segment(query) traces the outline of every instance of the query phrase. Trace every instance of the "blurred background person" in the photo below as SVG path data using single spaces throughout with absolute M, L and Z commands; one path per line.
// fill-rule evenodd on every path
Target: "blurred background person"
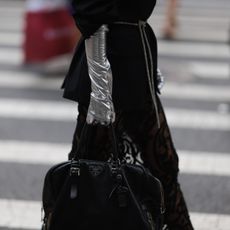
M 230 185 L 230 97 L 230 71 L 229 67 L 230 53 L 229 45 L 230 1 L 224 0 L 191 0 L 186 0 L 178 2 L 177 14 L 178 20 L 175 37 L 178 40 L 162 40 L 162 32 L 166 7 L 169 0 L 158 0 L 155 12 L 148 22 L 153 26 L 158 37 L 159 66 L 165 78 L 165 83 L 161 97 L 172 133 L 175 146 L 179 150 L 180 164 L 180 183 L 184 192 L 193 223 L 196 230 L 228 230 L 230 225 L 230 207 L 229 203 Z M 72 136 L 76 123 L 75 117 L 77 110 L 74 102 L 62 100 L 62 91 L 60 87 L 66 73 L 57 73 L 51 72 L 52 76 L 35 71 L 30 71 L 22 65 L 24 58 L 24 52 L 22 45 L 25 35 L 25 15 L 28 13 L 25 0 L 0 0 L 0 166 L 0 229 L 41 229 L 41 190 L 45 171 L 49 169 L 51 164 L 66 160 L 66 155 L 70 149 Z M 40 69 L 51 68 L 50 63 L 55 58 L 42 62 Z M 67 54 L 68 58 L 64 67 L 68 66 L 72 55 Z M 55 70 L 60 67 L 55 60 Z M 127 147 L 129 150 L 129 142 L 127 138 Z M 55 4 L 59 0 L 52 0 Z M 49 3 L 51 0 L 42 0 Z
M 178 0 L 167 0 L 166 11 L 166 16 L 165 21 L 163 27 L 163 37 L 167 39 L 171 39 L 175 38 L 177 23 L 177 12 Z
M 26 0 L 26 11 L 24 25 L 24 32 L 25 32 L 23 48 L 24 56 L 24 64 L 27 66 L 35 66 L 39 64 L 43 64 L 67 54 L 72 53 L 80 36 L 79 32 L 76 28 L 72 19 L 70 15 L 71 11 L 67 0 L 58 0 L 54 1 L 50 0 Z

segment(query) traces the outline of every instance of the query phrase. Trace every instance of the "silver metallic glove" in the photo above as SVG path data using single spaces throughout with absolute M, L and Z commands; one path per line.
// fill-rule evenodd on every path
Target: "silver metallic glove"
M 105 124 L 109 124 L 115 121 L 115 113 L 113 104 L 112 99 L 112 76 L 111 67 L 106 55 L 106 34 L 108 31 L 107 25 L 102 25 L 90 38 L 85 40 L 85 44 L 89 75 L 91 80 L 91 91 L 90 102 L 89 106 L 86 120 L 88 124 L 97 123 Z
M 161 91 L 162 87 L 163 88 L 165 81 L 164 82 L 164 77 L 161 72 L 159 68 L 157 70 L 157 86 L 159 91 Z

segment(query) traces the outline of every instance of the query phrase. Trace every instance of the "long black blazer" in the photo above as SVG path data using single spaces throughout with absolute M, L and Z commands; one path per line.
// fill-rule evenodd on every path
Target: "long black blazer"
M 88 105 L 91 91 L 85 52 L 84 40 L 89 37 L 103 24 L 109 24 L 109 31 L 107 37 L 107 55 L 110 62 L 113 76 L 113 99 L 115 107 L 119 109 L 134 109 L 142 107 L 149 96 L 149 89 L 144 55 L 139 28 L 137 26 L 113 24 L 117 21 L 136 22 L 140 20 L 146 21 L 150 16 L 155 6 L 156 0 L 72 0 L 73 14 L 76 24 L 82 33 L 82 37 L 78 44 L 68 72 L 63 84 L 64 92 L 64 98 L 72 100 Z M 157 43 L 156 38 L 150 26 L 147 24 L 146 30 L 152 53 L 154 72 L 154 76 L 156 76 L 157 67 Z

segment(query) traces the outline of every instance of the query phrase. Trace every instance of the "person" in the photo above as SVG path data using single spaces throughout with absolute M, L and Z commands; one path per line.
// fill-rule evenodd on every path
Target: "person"
M 176 32 L 177 18 L 177 10 L 178 0 L 169 0 L 167 1 L 166 12 L 166 16 L 165 21 L 163 27 L 163 37 L 167 39 L 174 39 L 175 37 Z
M 33 70 L 38 70 L 42 67 L 46 67 L 46 63 L 51 63 L 57 61 L 65 55 L 72 54 L 75 47 L 76 43 L 79 38 L 79 32 L 76 28 L 72 18 L 69 12 L 68 6 L 66 0 L 57 1 L 49 0 L 26 0 L 26 10 L 24 23 L 24 31 L 25 33 L 23 45 L 23 54 L 24 58 L 23 63 L 26 68 Z
M 73 136 L 72 149 L 69 155 L 70 160 L 76 151 L 83 126 L 85 122 L 100 121 L 110 122 L 115 120 L 114 125 L 121 154 L 133 163 L 141 163 L 151 171 L 153 175 L 160 179 L 164 187 L 166 207 L 165 220 L 165 229 L 174 230 L 193 230 L 186 204 L 178 180 L 178 156 L 172 141 L 170 132 L 159 96 L 162 83 L 162 78 L 157 66 L 157 41 L 154 33 L 147 21 L 155 7 L 156 1 L 150 0 L 73 0 L 72 3 L 74 11 L 73 16 L 82 35 L 75 52 L 69 70 L 63 83 L 64 97 L 78 102 L 78 112 L 77 125 Z M 101 125 L 95 125 L 91 131 L 92 139 L 87 145 L 93 159 L 106 160 L 111 147 L 107 128 Z

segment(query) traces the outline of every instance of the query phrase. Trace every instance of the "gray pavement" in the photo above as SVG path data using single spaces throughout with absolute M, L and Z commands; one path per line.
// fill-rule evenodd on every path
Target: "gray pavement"
M 229 68 L 230 54 L 229 40 L 230 16 L 230 0 L 211 0 L 195 1 L 183 0 L 179 10 L 178 32 L 175 40 L 167 41 L 162 39 L 161 30 L 163 22 L 165 1 L 158 1 L 155 12 L 150 20 L 158 38 L 159 44 L 159 65 L 166 79 L 166 84 L 161 96 L 171 129 L 173 140 L 181 158 L 181 167 L 180 182 L 191 213 L 192 218 L 197 230 L 230 230 L 230 167 L 223 171 L 225 164 L 230 166 L 230 95 L 230 72 Z M 60 159 L 66 159 L 75 126 L 76 111 L 76 104 L 70 104 L 62 98 L 60 87 L 64 74 L 44 75 L 31 72 L 22 66 L 22 53 L 24 1 L 14 0 L 9 1 L 0 0 L 0 105 L 4 109 L 0 109 L 0 230 L 13 229 L 38 229 L 40 225 L 41 192 L 44 175 L 50 166 Z M 70 116 L 59 116 L 52 111 L 52 107 L 41 107 L 46 102 L 51 102 L 60 113 L 66 108 L 63 104 L 68 104 L 70 108 Z M 43 163 L 45 154 L 55 156 L 52 162 Z M 182 90 L 187 87 L 194 90 L 187 94 Z M 33 107 L 29 102 L 37 102 L 39 109 Z M 202 154 L 204 161 L 197 161 Z M 42 118 L 44 113 L 48 115 L 47 119 Z M 54 149 L 57 153 L 49 150 L 57 145 Z M 23 212 L 25 207 L 31 212 Z M 189 151 L 189 157 L 184 153 Z M 202 172 L 202 165 L 206 168 Z M 5 111 L 11 111 L 11 115 Z M 20 110 L 23 106 L 25 111 Z M 189 164 L 185 165 L 186 159 Z

